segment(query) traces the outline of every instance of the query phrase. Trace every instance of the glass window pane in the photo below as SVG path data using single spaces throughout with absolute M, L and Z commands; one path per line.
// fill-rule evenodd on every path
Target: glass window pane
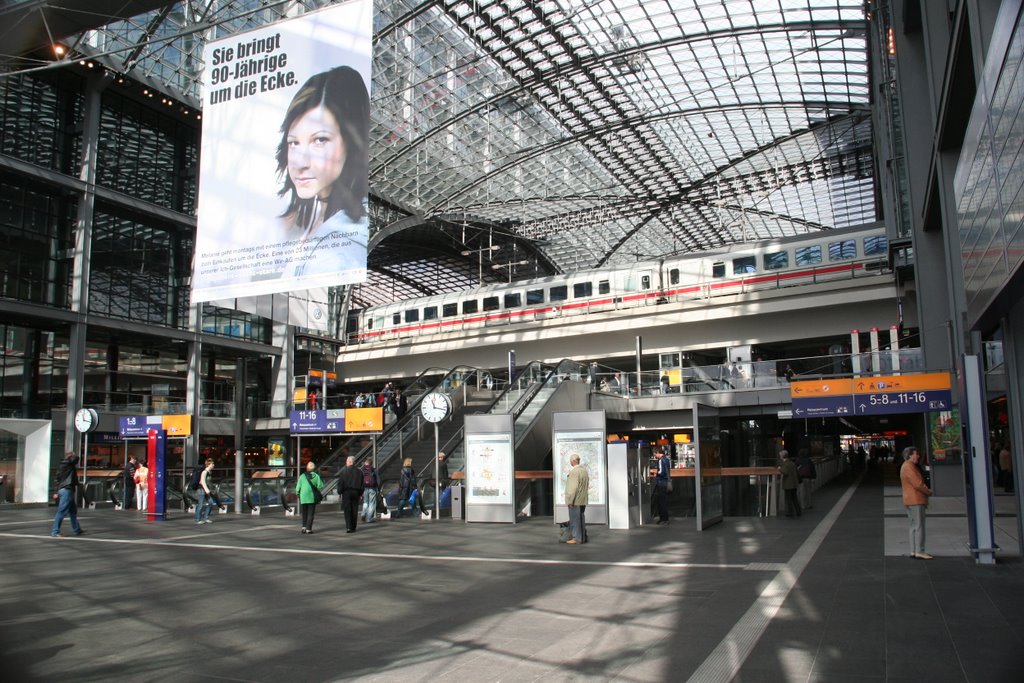
M 820 245 L 806 247 L 799 247 L 795 249 L 795 262 L 797 266 L 804 266 L 820 264 L 822 261 L 822 250 Z
M 463 302 L 462 306 L 462 310 L 463 314 L 470 314 L 478 312 L 478 300 L 468 300 Z
M 857 254 L 856 243 L 854 239 L 834 242 L 829 243 L 829 257 L 830 261 L 836 261 L 856 258 Z
M 516 308 L 521 306 L 521 293 L 508 293 L 504 295 L 504 306 L 506 309 L 511 308 Z
M 490 297 L 485 297 L 483 300 L 483 311 L 491 311 L 498 310 L 500 306 L 499 301 L 499 297 L 495 296 Z
M 437 306 L 429 306 L 424 308 L 423 315 L 423 320 L 432 320 L 437 319 L 438 315 L 438 311 Z
M 444 304 L 442 308 L 442 314 L 444 318 L 456 316 L 458 312 L 457 304 L 453 303 Z
M 555 286 L 550 288 L 549 293 L 549 298 L 550 302 L 563 301 L 568 298 L 566 284 L 561 286 Z
M 741 257 L 733 259 L 733 274 L 738 275 L 754 273 L 756 272 L 756 262 L 755 257 L 751 256 Z
M 884 236 L 864 237 L 864 256 L 885 255 L 887 252 L 887 237 Z
M 592 296 L 592 282 L 581 282 L 573 285 L 573 294 L 574 298 L 579 298 Z
M 778 252 L 768 253 L 763 256 L 764 270 L 770 270 L 787 268 L 789 264 L 787 251 L 780 251 Z
M 527 305 L 535 305 L 544 303 L 544 289 L 538 289 L 536 290 L 528 290 L 526 293 L 526 297 Z

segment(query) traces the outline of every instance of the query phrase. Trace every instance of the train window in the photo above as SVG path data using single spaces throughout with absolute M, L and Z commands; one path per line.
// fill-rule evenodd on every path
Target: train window
M 864 256 L 868 256 L 885 255 L 887 252 L 887 238 L 884 236 L 876 236 L 872 237 L 864 237 Z
M 496 295 L 492 297 L 486 297 L 483 299 L 482 308 L 485 311 L 494 311 L 500 309 L 499 299 Z
M 450 303 L 442 305 L 442 316 L 446 318 L 449 317 L 455 317 L 458 313 L 458 305 L 455 303 Z
M 520 307 L 522 304 L 522 294 L 517 292 L 515 293 L 506 293 L 504 296 L 504 307 L 507 309 Z
M 647 290 L 651 289 L 651 276 L 648 274 L 643 274 L 641 277 L 641 290 Z
M 712 266 L 712 277 L 717 278 L 725 277 L 726 273 L 726 267 L 724 262 L 715 262 Z
M 822 250 L 820 245 L 805 247 L 797 247 L 795 250 L 795 265 L 800 266 L 816 265 L 822 263 Z
M 561 286 L 554 286 L 549 289 L 549 301 L 553 302 L 566 300 L 568 297 L 568 293 L 567 286 L 563 285 Z
M 424 308 L 423 313 L 423 320 L 433 320 L 437 319 L 438 315 L 438 310 L 437 306 L 429 306 Z
M 411 309 L 406 311 L 405 312 L 405 323 L 414 323 L 419 321 L 419 309 Z
M 732 260 L 733 272 L 734 275 L 738 275 L 754 273 L 756 272 L 756 259 L 752 256 L 748 256 L 744 257 L 739 257 Z
M 828 247 L 829 253 L 829 260 L 834 261 L 850 259 L 856 258 L 857 254 L 856 244 L 855 240 L 841 240 L 843 241 L 830 242 Z
M 588 281 L 589 282 L 581 282 L 573 285 L 573 298 L 579 298 L 592 296 L 593 292 L 593 287 L 592 283 Z
M 675 285 L 679 284 L 680 280 L 680 271 L 678 268 L 674 268 L 669 271 L 669 276 L 670 284 Z
M 607 280 L 603 280 L 598 282 L 598 293 L 603 295 L 610 293 L 610 282 Z
M 544 303 L 544 289 L 538 289 L 536 290 L 528 290 L 526 293 L 526 299 L 527 305 L 535 305 Z
M 373 329 L 374 325 L 374 320 L 372 317 L 368 317 L 367 319 L 366 317 L 366 329 L 371 330 Z
M 763 266 L 764 270 L 768 270 L 783 269 L 789 266 L 788 251 L 778 251 L 780 252 L 766 253 L 763 257 Z
M 400 313 L 396 313 L 394 314 L 393 315 L 393 325 L 400 325 L 401 323 L 401 315 Z
M 477 313 L 478 309 L 478 300 L 471 300 L 463 301 L 462 306 L 462 314 L 472 314 Z
M 378 317 L 371 320 L 371 323 L 374 323 L 377 328 L 383 328 L 384 326 L 384 320 L 383 315 L 382 317 Z M 373 326 L 372 324 L 371 327 Z

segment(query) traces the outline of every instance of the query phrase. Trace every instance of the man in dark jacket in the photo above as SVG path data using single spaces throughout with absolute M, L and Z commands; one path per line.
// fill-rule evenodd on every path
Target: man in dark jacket
M 346 460 L 346 464 L 339 472 L 338 486 L 342 501 L 342 509 L 345 517 L 347 533 L 352 533 L 356 531 L 360 500 L 364 489 L 364 481 L 362 471 L 354 466 L 355 457 L 350 455 Z
M 68 451 L 64 460 L 61 461 L 58 471 L 56 487 L 58 492 L 54 495 L 58 501 L 58 507 L 51 530 L 51 537 L 60 537 L 60 531 L 62 523 L 65 517 L 70 517 L 73 532 L 77 536 L 84 533 L 77 519 L 77 507 L 75 499 L 75 492 L 79 484 L 77 470 L 78 456 L 72 451 Z
M 125 466 L 124 475 L 124 492 L 122 507 L 125 510 L 131 509 L 133 505 L 135 489 L 135 476 L 138 464 L 135 456 L 130 456 Z

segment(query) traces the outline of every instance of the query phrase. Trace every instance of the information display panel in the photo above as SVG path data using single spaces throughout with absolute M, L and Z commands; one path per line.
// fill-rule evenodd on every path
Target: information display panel
M 568 509 L 565 503 L 565 481 L 571 468 L 569 462 L 573 454 L 579 454 L 581 465 L 586 467 L 589 477 L 588 502 L 585 513 L 587 523 L 608 523 L 607 486 L 606 416 L 604 411 L 570 411 L 554 413 L 552 417 L 552 432 L 554 519 L 555 523 L 568 522 Z
M 468 489 L 466 493 L 467 504 L 482 505 L 511 505 L 514 501 L 513 457 L 511 434 L 475 434 L 466 437 L 466 464 Z
M 605 440 L 603 431 L 587 431 L 585 432 L 558 432 L 554 433 L 553 454 L 555 466 L 554 475 L 554 493 L 556 501 L 564 501 L 566 479 L 571 469 L 570 460 L 573 454 L 580 455 L 580 464 L 587 469 L 590 478 L 589 499 L 588 505 L 604 505 L 606 502 L 604 482 L 606 478 Z
M 512 415 L 508 414 L 465 415 L 465 467 L 466 477 L 465 488 L 466 522 L 485 522 L 516 523 L 516 498 L 514 464 L 514 427 Z

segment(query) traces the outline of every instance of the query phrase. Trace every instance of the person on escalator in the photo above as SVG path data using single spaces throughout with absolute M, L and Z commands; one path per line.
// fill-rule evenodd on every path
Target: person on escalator
M 299 502 L 302 526 L 300 534 L 313 534 L 313 523 L 317 504 L 316 491 L 320 491 L 323 487 L 323 483 L 319 475 L 316 471 L 316 464 L 312 461 L 308 461 L 306 468 L 306 472 L 298 479 L 295 490 Z
M 398 419 L 401 419 L 408 411 L 408 401 L 405 395 L 398 388 L 395 393 L 395 411 Z
M 355 457 L 350 455 L 346 459 L 345 466 L 339 471 L 338 488 L 341 495 L 341 502 L 346 524 L 346 533 L 352 533 L 356 531 L 359 508 L 359 503 L 364 491 L 364 482 L 362 470 L 355 468 Z

